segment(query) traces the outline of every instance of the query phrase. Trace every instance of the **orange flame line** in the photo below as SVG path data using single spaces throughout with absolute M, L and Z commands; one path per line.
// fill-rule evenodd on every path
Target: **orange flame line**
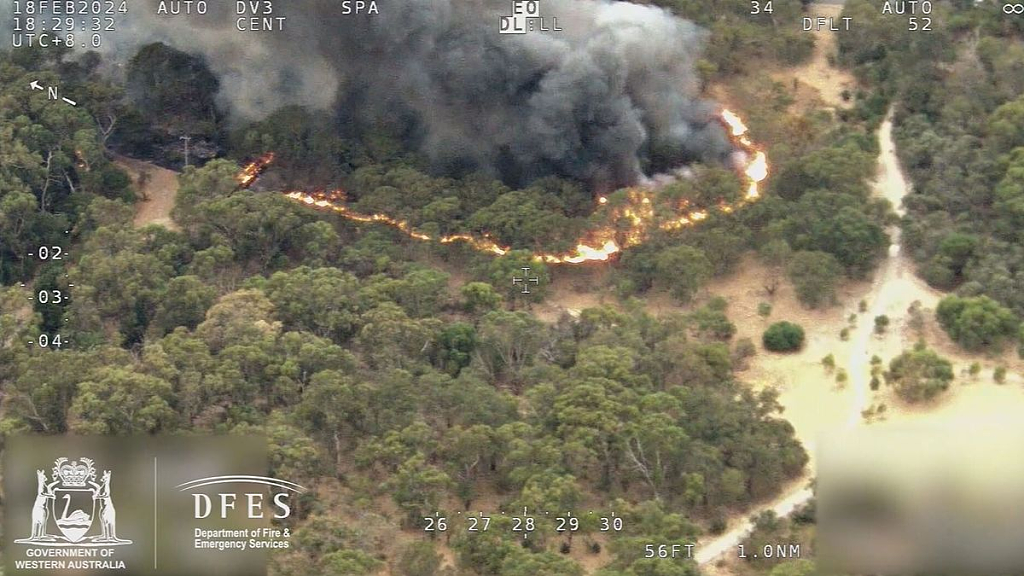
M 611 225 L 590 231 L 584 239 L 579 240 L 573 251 L 566 253 L 535 253 L 534 258 L 550 264 L 575 264 L 597 261 L 606 261 L 626 247 L 634 246 L 646 240 L 648 229 L 655 219 L 650 195 L 651 189 L 634 187 L 628 191 L 626 206 L 611 208 L 609 222 L 624 218 L 629 221 L 631 228 L 621 233 L 621 244 L 615 240 L 617 234 Z M 476 250 L 501 255 L 508 253 L 511 247 L 501 245 L 486 236 L 480 237 L 464 234 L 445 235 L 436 238 L 415 230 L 407 221 L 394 218 L 384 214 L 364 214 L 351 210 L 344 202 L 342 191 L 318 192 L 290 191 L 285 196 L 317 209 L 332 211 L 347 219 L 359 222 L 380 223 L 397 229 L 413 239 L 445 243 L 464 242 Z M 740 117 L 729 110 L 723 109 L 719 118 L 729 130 L 733 143 L 747 154 L 749 160 L 740 172 L 746 181 L 746 196 L 734 204 L 721 202 L 717 210 L 729 214 L 742 205 L 760 199 L 760 183 L 767 178 L 769 171 L 767 156 L 747 136 L 748 129 Z M 242 188 L 250 186 L 274 160 L 275 153 L 269 152 L 244 166 L 236 179 Z M 660 230 L 673 230 L 695 224 L 706 219 L 710 215 L 706 209 L 697 209 L 681 213 L 669 220 L 656 224 Z M 609 198 L 602 196 L 597 199 L 599 209 L 609 203 Z M 680 211 L 686 209 L 688 202 L 684 201 L 679 206 Z

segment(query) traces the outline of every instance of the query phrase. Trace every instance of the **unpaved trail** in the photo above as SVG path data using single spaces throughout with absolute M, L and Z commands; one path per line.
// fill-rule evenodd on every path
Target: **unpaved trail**
M 840 342 L 835 332 L 823 334 L 820 327 L 810 327 L 808 348 L 804 353 L 782 358 L 762 359 L 762 370 L 784 384 L 778 399 L 785 409 L 784 416 L 793 424 L 797 435 L 811 456 L 807 475 L 784 488 L 779 497 L 749 512 L 746 518 L 723 534 L 700 545 L 695 554 L 696 561 L 702 565 L 723 558 L 748 536 L 754 526 L 749 519 L 766 509 L 784 517 L 813 496 L 807 485 L 813 474 L 817 441 L 820 436 L 848 433 L 865 424 L 862 410 L 884 402 L 889 409 L 884 421 L 873 422 L 872 426 L 901 428 L 922 426 L 965 434 L 996 421 L 1017 422 L 1024 405 L 1024 380 L 1020 373 L 1020 361 L 1013 358 L 1012 350 L 983 360 L 958 350 L 941 331 L 934 329 L 934 320 L 926 321 L 933 329 L 926 339 L 963 370 L 971 362 L 982 360 L 986 366 L 984 375 L 955 382 L 950 393 L 936 402 L 920 406 L 902 405 L 887 388 L 876 392 L 870 390 L 870 359 L 877 354 L 886 365 L 889 360 L 911 346 L 918 335 L 904 323 L 909 307 L 916 301 L 929 316 L 943 295 L 913 274 L 913 262 L 902 252 L 900 229 L 894 225 L 888 231 L 891 241 L 888 253 L 863 296 L 850 298 L 843 316 L 856 312 L 861 297 L 868 308 L 850 328 L 850 342 Z M 880 154 L 873 190 L 875 195 L 890 200 L 897 214 L 904 215 L 903 199 L 911 190 L 899 164 L 892 135 L 892 114 L 891 110 L 878 131 Z M 838 366 L 846 368 L 849 378 L 846 388 L 830 388 L 822 374 L 818 360 L 824 352 L 836 352 Z M 991 369 L 999 363 L 1011 367 L 1005 385 L 999 386 L 991 378 Z M 892 321 L 891 328 L 881 335 L 874 332 L 874 318 L 886 314 Z M 817 366 L 817 376 L 807 370 L 808 363 Z M 914 454 L 914 446 L 900 446 L 908 454 Z
M 742 523 L 719 536 L 705 543 L 700 544 L 694 553 L 694 558 L 697 563 L 703 565 L 726 555 L 730 551 L 735 552 L 737 548 L 750 533 L 753 529 L 753 522 L 749 519 L 745 519 Z M 801 479 L 795 487 L 769 505 L 752 512 L 752 516 L 769 509 L 773 510 L 780 518 L 787 516 L 809 500 L 813 495 L 812 489 L 806 486 L 806 479 Z
M 881 337 L 874 333 L 874 318 L 884 315 L 892 319 L 904 316 L 911 305 L 916 301 L 926 308 L 932 309 L 941 297 L 941 293 L 929 287 L 913 273 L 913 265 L 902 251 L 900 226 L 892 226 L 887 230 L 891 240 L 887 258 L 879 268 L 868 299 L 868 312 L 851 335 L 852 347 L 847 364 L 851 384 L 855 393 L 854 411 L 850 413 L 846 426 L 851 427 L 861 420 L 860 412 L 869 406 L 870 357 L 879 344 L 886 350 L 901 351 L 907 347 L 906 334 L 901 330 L 891 330 Z M 874 184 L 875 195 L 889 200 L 898 215 L 904 216 L 903 197 L 910 192 L 910 187 L 899 164 L 892 135 L 892 113 L 891 109 L 879 130 L 880 155 L 877 178 Z
M 115 163 L 129 174 L 140 197 L 140 201 L 136 205 L 134 224 L 137 227 L 153 224 L 161 225 L 172 230 L 179 230 L 177 224 L 171 219 L 171 211 L 174 207 L 178 186 L 178 173 L 147 162 L 122 156 L 115 156 Z M 143 178 L 143 174 L 148 175 Z
M 831 108 L 851 108 L 853 104 L 853 97 L 843 98 L 844 90 L 849 97 L 856 87 L 856 80 L 848 71 L 832 66 L 831 60 L 835 58 L 837 51 L 836 34 L 827 26 L 807 33 L 813 34 L 815 43 L 811 58 L 804 64 L 795 68 L 788 68 L 772 73 L 772 77 L 784 83 L 788 81 L 805 89 L 796 91 L 798 100 L 804 100 L 803 93 L 809 91 L 816 94 L 822 103 Z M 813 18 L 832 18 L 837 27 L 841 24 L 840 17 L 843 7 L 841 3 L 819 3 L 808 5 L 807 16 Z
M 847 369 L 849 376 L 848 388 L 838 392 L 828 390 L 822 377 L 806 378 L 806 371 L 802 374 L 808 382 L 796 383 L 794 388 L 780 396 L 780 402 L 790 411 L 812 412 L 827 414 L 828 418 L 791 419 L 812 460 L 807 469 L 812 470 L 817 437 L 821 434 L 846 430 L 860 424 L 862 420 L 861 412 L 869 406 L 870 356 L 877 349 L 902 350 L 903 331 L 893 330 L 883 339 L 875 338 L 873 317 L 884 314 L 894 318 L 902 316 L 913 301 L 921 300 L 923 304 L 934 304 L 940 295 L 915 277 L 901 252 L 899 228 L 894 226 L 889 229 L 891 241 L 887 257 L 880 267 L 868 291 L 863 298 L 868 304 L 868 311 L 851 331 L 849 352 L 844 363 L 842 355 L 838 358 L 839 366 Z M 812 491 L 807 485 L 813 473 L 809 473 L 793 483 L 776 499 L 751 511 L 744 520 L 721 535 L 701 544 L 693 556 L 699 565 L 709 563 L 736 549 L 751 532 L 753 525 L 749 518 L 770 509 L 780 516 L 786 516 L 813 496 Z M 890 200 L 898 213 L 902 214 L 902 199 L 910 189 L 900 169 L 892 137 L 892 116 L 891 111 L 879 131 L 880 153 L 877 176 L 873 186 L 874 195 Z M 792 395 L 794 390 L 798 393 L 810 392 L 815 399 L 812 405 L 806 405 Z M 818 397 L 822 392 L 831 395 L 828 408 L 823 407 Z M 812 349 L 793 359 L 820 351 L 822 342 L 816 342 Z M 796 376 L 799 372 L 793 371 L 788 376 Z M 855 298 L 853 308 L 858 305 Z

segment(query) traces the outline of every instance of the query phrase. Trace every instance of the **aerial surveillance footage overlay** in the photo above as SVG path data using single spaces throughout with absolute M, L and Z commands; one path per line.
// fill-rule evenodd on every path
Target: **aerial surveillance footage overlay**
M 0 0 L 0 570 L 4 575 L 297 576 L 671 576 L 1013 575 L 1024 568 L 1024 3 L 1006 0 Z

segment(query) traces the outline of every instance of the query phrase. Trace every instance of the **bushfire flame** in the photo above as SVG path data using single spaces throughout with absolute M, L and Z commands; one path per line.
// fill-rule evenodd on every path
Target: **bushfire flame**
M 691 209 L 685 200 L 674 217 L 659 221 L 655 214 L 652 201 L 654 188 L 638 186 L 628 189 L 625 203 L 609 207 L 609 198 L 602 196 L 597 199 L 598 209 L 607 212 L 606 225 L 589 231 L 569 253 L 535 253 L 534 258 L 550 264 L 572 264 L 606 261 L 624 249 L 643 242 L 651 229 L 672 230 L 695 224 L 707 218 L 709 214 L 706 209 Z M 487 235 L 454 234 L 434 237 L 416 230 L 406 221 L 383 214 L 365 214 L 350 209 L 345 202 L 344 191 L 293 191 L 285 193 L 287 197 L 317 209 L 332 211 L 351 221 L 385 224 L 400 231 L 413 239 L 445 243 L 464 242 L 476 250 L 501 255 L 510 251 L 511 247 L 501 245 Z M 731 139 L 744 156 L 739 172 L 746 182 L 746 195 L 739 201 L 731 204 L 723 202 L 716 207 L 721 212 L 730 213 L 742 205 L 758 200 L 761 195 L 760 186 L 770 173 L 766 154 L 750 140 L 747 127 L 740 117 L 730 110 L 721 110 L 720 119 L 729 132 Z M 242 188 L 250 186 L 275 159 L 274 152 L 269 152 L 244 166 L 235 178 Z M 613 222 L 629 222 L 625 230 L 615 227 Z
M 245 188 L 251 185 L 273 161 L 275 158 L 275 152 L 269 152 L 245 165 L 241 171 L 234 177 L 241 187 Z

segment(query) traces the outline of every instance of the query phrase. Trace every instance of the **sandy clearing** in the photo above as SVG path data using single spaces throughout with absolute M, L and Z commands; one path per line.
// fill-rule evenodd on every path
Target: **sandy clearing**
M 846 101 L 842 97 L 844 91 L 854 92 L 856 88 L 856 80 L 846 71 L 833 67 L 830 63 L 830 59 L 835 57 L 837 50 L 835 33 L 826 27 L 820 30 L 813 30 L 809 33 L 814 35 L 815 45 L 811 59 L 802 66 L 771 72 L 772 77 L 788 86 L 795 85 L 797 100 L 803 104 L 802 108 L 811 108 L 810 104 L 813 99 L 806 96 L 806 92 L 814 93 L 828 107 L 844 109 L 853 107 L 853 97 Z M 832 18 L 837 28 L 840 24 L 840 15 L 844 6 L 837 4 L 816 3 L 810 5 L 807 12 L 808 17 Z
M 806 483 L 813 471 L 819 437 L 850 430 L 865 424 L 862 410 L 884 404 L 887 410 L 884 419 L 872 421 L 872 426 L 958 430 L 968 431 L 993 422 L 1017 422 L 1024 409 L 1021 364 L 1010 350 L 984 359 L 961 352 L 935 324 L 933 309 L 943 294 L 929 287 L 913 273 L 913 264 L 901 250 L 899 229 L 892 227 L 890 253 L 861 297 L 845 298 L 846 309 L 831 309 L 832 319 L 821 318 L 819 322 L 806 323 L 818 313 L 803 316 L 778 316 L 803 322 L 808 331 L 808 344 L 801 353 L 787 356 L 760 354 L 745 377 L 757 386 L 775 386 L 780 392 L 779 402 L 811 457 L 808 476 L 783 491 L 779 497 L 747 513 L 724 534 L 702 544 L 694 556 L 701 565 L 719 559 L 727 561 L 721 570 L 726 570 L 730 559 L 725 553 L 743 541 L 752 528 L 749 518 L 768 508 L 783 516 L 812 497 Z M 926 322 L 921 337 L 953 362 L 959 374 L 972 362 L 980 361 L 985 369 L 977 378 L 958 378 L 947 394 L 935 402 L 921 406 L 909 406 L 899 401 L 887 386 L 874 393 L 869 389 L 871 356 L 878 355 L 884 364 L 917 341 L 920 335 L 908 326 L 908 309 L 915 302 L 920 302 Z M 876 195 L 890 200 L 899 214 L 903 214 L 902 197 L 911 190 L 899 166 L 892 138 L 891 114 L 879 129 L 880 150 L 878 173 L 873 188 Z M 820 364 L 821 357 L 833 352 L 839 366 L 848 370 L 848 384 L 839 388 Z M 856 309 L 861 298 L 867 303 L 867 313 L 858 314 L 848 342 L 839 341 L 837 332 Z M 874 317 L 884 314 L 892 318 L 892 328 L 882 335 L 874 334 Z M 1001 364 L 1010 368 L 1006 385 L 996 385 L 992 379 L 992 368 Z M 915 446 L 900 447 L 912 458 Z
M 860 296 L 842 299 L 848 305 L 827 310 L 828 317 L 816 318 L 782 315 L 777 317 L 800 322 L 808 332 L 807 343 L 801 353 L 783 356 L 762 353 L 753 361 L 750 379 L 757 386 L 773 386 L 780 391 L 779 400 L 785 410 L 784 415 L 794 426 L 797 436 L 807 449 L 811 459 L 804 482 L 785 490 L 779 497 L 749 512 L 725 533 L 702 544 L 695 555 L 698 563 L 706 564 L 723 556 L 746 538 L 752 528 L 749 518 L 768 508 L 783 516 L 811 498 L 812 492 L 805 486 L 813 474 L 818 439 L 823 435 L 850 429 L 863 423 L 862 413 L 873 401 L 869 385 L 871 355 L 878 354 L 885 361 L 901 352 L 908 343 L 908 332 L 899 320 L 906 316 L 908 307 L 916 300 L 925 305 L 934 305 L 940 295 L 914 276 L 909 263 L 901 252 L 899 230 L 893 226 L 888 230 L 892 241 L 887 257 L 876 272 L 870 286 L 846 291 Z M 873 190 L 876 196 L 885 197 L 902 211 L 902 198 L 909 190 L 895 156 L 890 115 L 878 132 L 881 152 Z M 848 371 L 848 382 L 840 387 L 819 362 L 827 354 L 835 355 L 837 367 Z M 882 314 L 888 315 L 897 327 L 880 336 L 874 333 L 873 319 Z M 867 304 L 867 313 L 857 314 L 856 323 L 851 326 L 847 320 L 850 314 L 856 314 L 861 300 Z M 850 328 L 849 341 L 839 340 L 838 332 L 843 326 Z
M 147 162 L 122 156 L 115 156 L 114 162 L 128 173 L 140 198 L 136 205 L 135 226 L 139 227 L 151 224 L 161 225 L 172 230 L 179 230 L 177 224 L 171 219 L 171 210 L 173 209 L 178 188 L 178 173 Z M 143 174 L 147 175 L 144 179 Z
M 601 262 L 568 267 L 564 266 L 551 269 L 551 282 L 548 295 L 542 302 L 532 305 L 530 310 L 538 318 L 547 323 L 554 323 L 564 314 L 577 315 L 583 310 L 589 308 L 597 308 L 607 304 L 619 309 L 618 301 L 610 292 L 610 287 L 607 288 L 609 267 Z

